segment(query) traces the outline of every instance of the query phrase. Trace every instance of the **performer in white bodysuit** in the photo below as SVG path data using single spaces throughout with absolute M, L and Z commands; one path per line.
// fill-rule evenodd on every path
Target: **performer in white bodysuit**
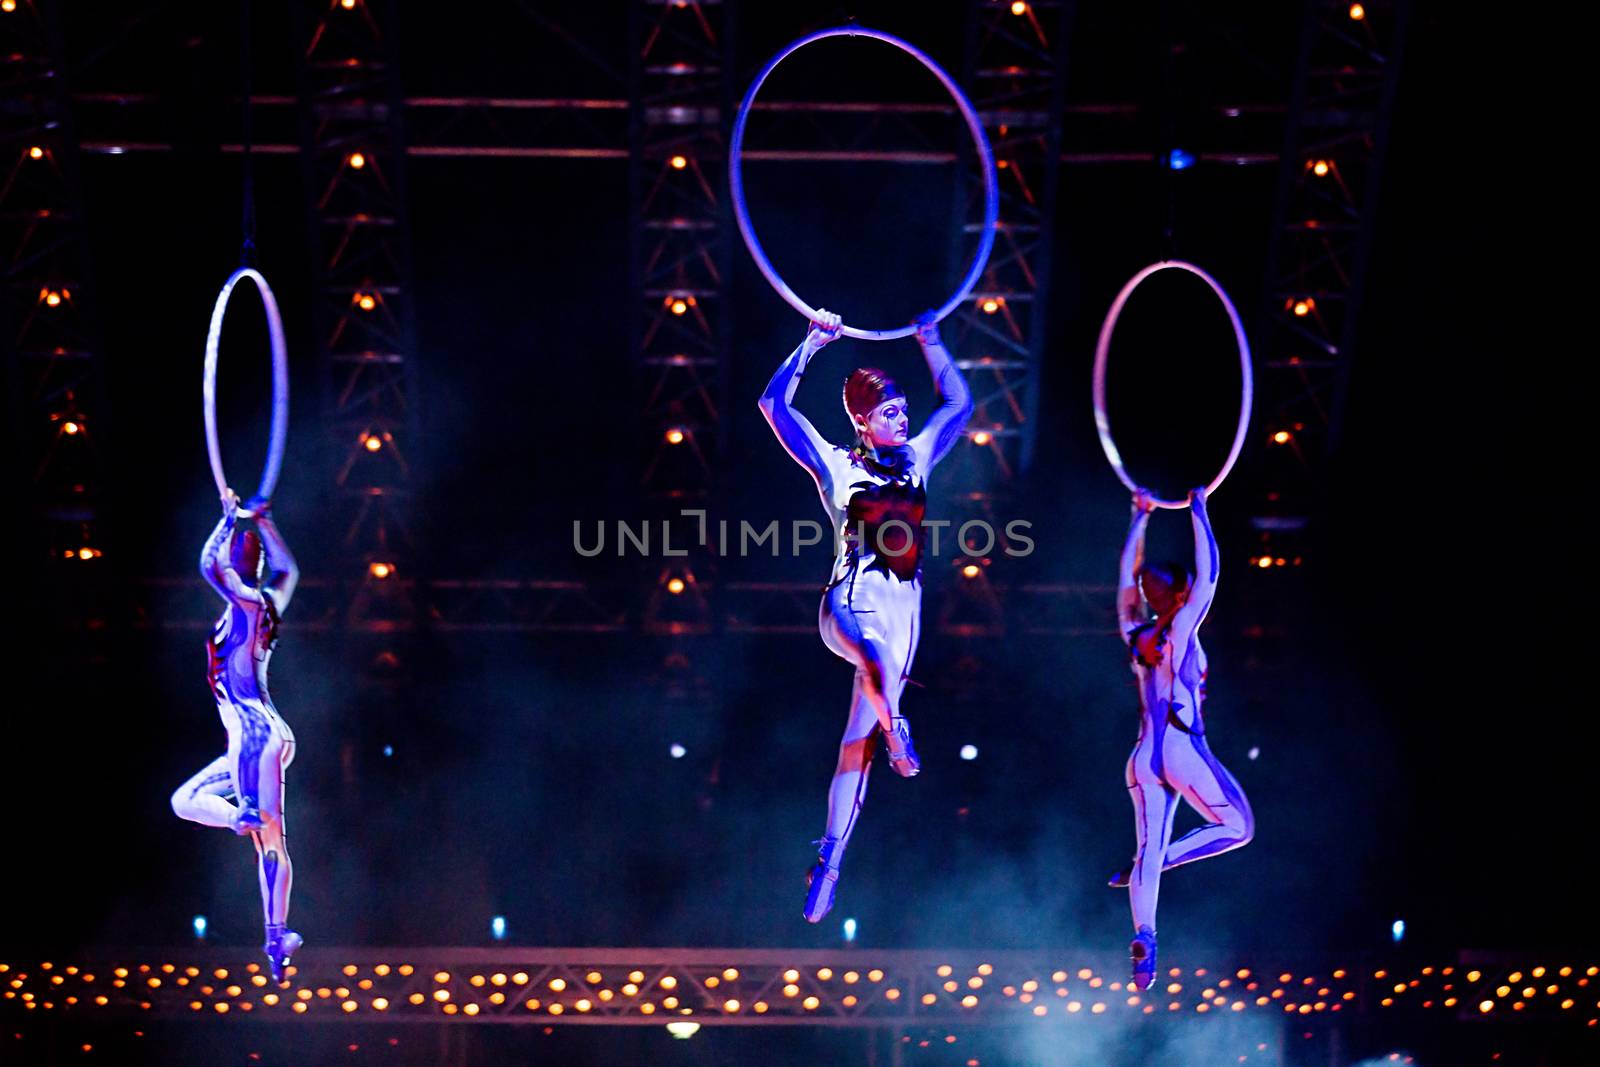
M 815 352 L 838 336 L 840 317 L 823 312 L 800 347 L 778 368 L 759 404 L 762 411 L 789 455 L 812 475 L 840 548 L 819 609 L 819 629 L 827 647 L 855 668 L 851 706 L 829 793 L 826 829 L 809 876 L 804 918 L 817 923 L 831 910 L 843 855 L 860 812 L 876 739 L 882 737 L 893 770 L 909 778 L 921 767 L 900 704 L 916 650 L 920 629 L 922 520 L 926 503 L 925 480 L 958 439 L 973 408 L 968 387 L 940 339 L 932 313 L 919 318 L 917 335 L 940 401 L 919 435 L 908 437 L 909 416 L 904 395 L 886 374 L 873 368 L 857 368 L 844 383 L 844 403 L 858 438 L 849 449 L 829 443 L 792 404 L 799 382 Z
M 300 935 L 286 927 L 292 878 L 284 821 L 285 772 L 295 756 L 295 738 L 272 704 L 267 688 L 268 664 L 277 639 L 279 621 L 292 597 L 299 576 L 295 561 L 271 517 L 269 501 L 253 501 L 243 509 L 230 489 L 224 499 L 224 515 L 204 547 L 200 560 L 201 574 L 227 604 L 208 643 L 208 678 L 227 736 L 227 751 L 182 785 L 170 798 L 174 812 L 187 820 L 250 835 L 258 853 L 259 878 L 265 919 L 265 951 L 275 980 L 282 981 L 291 956 L 303 944 Z
M 1155 980 L 1157 947 L 1155 920 L 1161 871 L 1244 846 L 1254 834 L 1253 814 L 1240 786 L 1207 746 L 1202 712 L 1207 662 L 1197 634 L 1214 598 L 1219 571 L 1218 552 L 1206 510 L 1205 490 L 1195 490 L 1190 498 L 1195 560 L 1194 575 L 1172 564 L 1146 564 L 1143 559 L 1145 531 L 1155 503 L 1143 489 L 1135 495 L 1132 521 L 1120 562 L 1118 608 L 1122 634 L 1129 647 L 1141 701 L 1141 731 L 1126 768 L 1126 779 L 1136 814 L 1137 851 L 1131 866 L 1111 876 L 1110 885 L 1129 888 L 1135 935 L 1130 944 L 1134 987 L 1144 990 Z M 1206 824 L 1171 842 L 1173 823 L 1180 796 L 1206 819 Z M 1147 619 L 1146 604 L 1155 617 Z

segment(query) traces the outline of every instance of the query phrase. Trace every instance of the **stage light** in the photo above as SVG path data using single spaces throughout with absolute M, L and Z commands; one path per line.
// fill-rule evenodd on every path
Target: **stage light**
M 208 921 L 205 915 L 196 915 L 192 921 L 192 925 L 195 937 L 202 940 L 207 936 Z
M 1281 445 L 1288 443 L 1292 438 L 1292 434 L 1286 430 L 1278 430 L 1271 436 L 1274 443 Z
M 378 434 L 364 433 L 361 438 L 361 442 L 367 451 L 372 452 L 376 452 L 382 449 L 382 439 Z
M 1016 16 L 1021 16 L 1027 13 L 1028 9 L 1028 4 L 1023 0 L 1013 0 L 1010 6 L 1011 13 Z
M 992 442 L 992 435 L 987 431 L 980 430 L 973 433 L 971 439 L 974 444 L 980 446 L 986 446 Z
M 1402 941 L 1405 935 L 1406 925 L 1404 921 L 1400 919 L 1396 919 L 1393 923 L 1391 929 L 1392 938 L 1395 943 Z
M 673 595 L 679 595 L 685 590 L 685 583 L 681 578 L 673 577 L 666 583 L 666 587 L 669 593 Z
M 672 427 L 666 431 L 665 438 L 668 444 L 675 445 L 682 443 L 686 436 L 685 432 L 682 428 L 676 427 Z
M 1356 3 L 1351 5 L 1348 11 L 1349 18 L 1354 21 L 1360 21 L 1364 20 L 1366 13 L 1364 6 L 1360 3 Z
M 393 566 L 386 562 L 381 562 L 375 561 L 369 564 L 369 574 L 374 578 L 380 580 L 386 579 L 392 575 L 394 571 Z
M 1256 562 L 1259 567 L 1263 569 L 1271 568 L 1272 563 L 1272 558 L 1269 556 L 1262 556 Z
M 688 305 L 682 298 L 672 300 L 669 306 L 673 314 L 680 316 L 686 313 Z
M 39 160 L 43 158 L 45 154 L 45 150 L 40 146 L 35 145 L 30 147 L 27 151 L 29 158 L 35 160 Z
M 394 753 L 393 745 L 387 744 L 383 746 L 382 752 L 384 757 L 388 758 L 392 757 Z
M 1312 162 L 1311 167 L 1312 172 L 1318 177 L 1324 177 L 1331 171 L 1331 164 L 1326 159 L 1319 159 Z
M 78 559 L 85 561 L 93 559 L 101 555 L 101 551 L 89 546 L 82 546 L 77 552 Z
M 358 0 L 339 0 L 340 7 L 347 11 L 352 10 L 356 7 Z
M 1315 308 L 1315 299 L 1308 297 L 1298 300 L 1291 300 L 1290 305 L 1293 314 L 1297 317 L 1304 317 L 1312 312 Z
M 669 748 L 669 753 L 672 759 L 682 759 L 686 754 L 686 749 L 681 743 L 673 743 Z
M 40 295 L 40 300 L 48 307 L 58 307 L 63 301 L 65 291 L 52 289 L 47 287 L 41 290 Z
M 844 920 L 842 928 L 845 942 L 852 942 L 855 940 L 858 928 L 857 920 L 852 917 Z
M 1261 751 L 1259 747 L 1251 747 L 1247 753 L 1247 758 L 1252 761 L 1258 760 Z
M 969 563 L 962 568 L 962 572 L 963 576 L 969 579 L 975 578 L 981 573 L 981 568 L 975 564 Z
M 983 300 L 981 304 L 982 310 L 987 314 L 995 314 L 1004 304 L 1003 298 L 993 297 L 988 297 Z
M 367 162 L 366 158 L 362 152 L 357 151 L 351 153 L 347 158 L 347 162 L 350 168 L 357 170 L 363 169 Z
M 372 293 L 357 293 L 354 299 L 355 303 L 361 310 L 371 312 L 377 305 L 377 299 Z
M 677 1021 L 666 1024 L 666 1029 L 675 1039 L 686 1040 L 693 1037 L 701 1027 L 697 1022 Z
M 670 166 L 676 170 L 681 170 L 686 168 L 688 164 L 688 159 L 684 156 L 679 154 L 671 157 L 670 162 Z
M 507 930 L 507 923 L 504 916 L 496 915 L 491 919 L 491 934 L 494 940 L 500 941 L 505 939 Z
M 1195 163 L 1195 156 L 1180 148 L 1174 148 L 1169 153 L 1167 159 L 1167 166 L 1173 170 L 1182 170 L 1190 168 Z
M 62 429 L 65 434 L 69 435 L 75 435 L 79 432 L 81 428 L 80 424 L 74 421 L 69 420 L 63 423 Z
M 16 0 L 0 0 L 0 12 L 11 13 L 16 10 Z

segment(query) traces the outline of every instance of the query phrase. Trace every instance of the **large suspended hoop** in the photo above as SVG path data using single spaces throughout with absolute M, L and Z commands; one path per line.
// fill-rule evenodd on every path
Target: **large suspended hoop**
M 1093 373 L 1093 399 L 1096 429 L 1103 449 L 1116 475 L 1129 490 L 1136 492 L 1140 488 L 1127 472 L 1112 435 L 1106 405 L 1106 369 L 1112 336 L 1125 304 L 1135 290 L 1146 278 L 1162 270 L 1175 269 L 1189 272 L 1204 281 L 1220 300 L 1231 322 L 1240 359 L 1241 379 L 1241 397 L 1237 428 L 1227 459 L 1207 488 L 1208 496 L 1219 488 L 1236 463 L 1248 430 L 1253 401 L 1253 376 L 1251 355 L 1247 338 L 1235 306 L 1222 288 L 1206 271 L 1186 261 L 1167 260 L 1152 264 L 1142 269 L 1126 283 L 1112 304 L 1099 333 Z M 1188 506 L 1188 499 L 1172 500 L 1152 498 L 1158 507 L 1179 510 Z
M 799 297 L 779 275 L 763 249 L 750 220 L 742 181 L 742 147 L 746 124 L 757 93 L 772 71 L 787 57 L 808 44 L 828 38 L 848 36 L 875 39 L 897 47 L 919 61 L 936 76 L 949 93 L 965 121 L 978 155 L 985 188 L 985 217 L 979 244 L 965 277 L 953 295 L 934 312 L 940 321 L 967 299 L 981 277 L 992 249 L 998 215 L 999 195 L 992 152 L 978 114 L 952 77 L 927 54 L 903 39 L 884 32 L 856 26 L 823 29 L 789 43 L 762 68 L 743 97 L 734 122 L 729 153 L 730 188 L 733 211 L 742 238 L 761 273 L 783 299 L 812 322 L 819 318 L 819 312 Z M 911 336 L 916 330 L 915 323 L 892 329 L 875 330 L 843 325 L 842 335 L 865 340 L 889 340 Z
M 287 352 L 280 313 L 273 293 L 263 276 L 253 268 L 239 268 L 227 279 L 214 304 L 207 337 L 203 382 L 203 404 L 206 438 L 210 464 L 219 494 L 226 493 L 229 484 L 224 470 L 218 438 L 216 403 L 216 385 L 218 358 L 223 322 L 232 292 L 241 279 L 247 278 L 254 283 L 261 297 L 267 321 L 272 361 L 273 393 L 270 435 L 267 455 L 255 498 L 269 500 L 278 480 L 287 432 L 289 395 Z

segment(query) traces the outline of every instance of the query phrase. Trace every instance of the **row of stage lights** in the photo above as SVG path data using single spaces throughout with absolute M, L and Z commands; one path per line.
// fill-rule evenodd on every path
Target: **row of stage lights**
M 560 975 L 540 978 L 523 971 L 474 974 L 464 980 L 441 968 L 429 977 L 411 964 L 375 964 L 366 978 L 354 962 L 339 968 L 343 983 L 277 992 L 255 962 L 229 984 L 230 970 L 221 966 L 204 975 L 199 967 L 168 964 L 114 968 L 110 986 L 128 996 L 153 997 L 167 982 L 211 999 L 215 1014 L 253 1010 L 246 986 L 263 991 L 260 1004 L 268 1009 L 284 1004 L 299 1015 L 321 1000 L 350 1016 L 362 1008 L 356 997 L 380 992 L 376 980 L 412 979 L 429 985 L 427 992 L 414 988 L 371 997 L 366 1006 L 380 1013 L 402 1004 L 472 1017 L 485 1010 L 473 997 L 484 996 L 492 1008 L 521 997 L 526 1010 L 555 1016 L 621 1007 L 649 1016 L 661 1011 L 687 1016 L 696 1010 L 682 1002 L 707 992 L 710 1011 L 736 1016 L 747 1010 L 734 985 L 743 977 L 737 966 L 682 980 L 669 972 L 650 980 L 642 969 L 631 970 L 616 990 L 600 970 L 587 971 L 579 988 Z M 1512 1012 L 1522 1012 L 1541 998 L 1565 1014 L 1579 1007 L 1576 990 L 1588 988 L 1600 967 L 1539 967 L 1511 972 L 1473 1004 L 1471 987 L 1486 978 L 1476 967 L 1458 978 L 1456 966 L 1421 968 L 1419 977 L 1401 981 L 1382 968 L 1371 973 L 1379 1008 L 1393 1008 L 1403 998 L 1425 1009 L 1454 1009 L 1464 1001 L 1485 1017 L 1509 1001 Z M 1119 980 L 1108 981 L 1090 968 L 1053 971 L 1048 984 L 1037 977 L 1007 981 L 990 964 L 980 963 L 963 979 L 949 963 L 934 968 L 940 990 L 970 1012 L 995 992 L 1039 1018 L 1050 1014 L 1051 994 L 1067 1015 L 1103 1015 L 1115 1005 L 1112 993 L 1141 1014 L 1155 1014 L 1159 994 L 1142 996 Z M 1204 966 L 1190 972 L 1191 986 L 1201 986 L 1194 1013 L 1244 1012 L 1250 1005 L 1302 1016 L 1344 1010 L 1359 998 L 1349 971 L 1337 968 L 1327 980 L 1284 972 L 1273 978 L 1242 968 L 1213 978 Z M 803 980 L 842 993 L 837 1006 L 855 1011 L 866 996 L 896 1005 L 909 994 L 896 979 L 880 968 L 836 970 L 822 965 L 807 975 L 794 966 L 782 972 L 781 1000 L 754 999 L 748 1010 L 759 1015 L 792 1003 L 810 1014 L 824 1006 L 815 991 L 801 998 Z M 106 993 L 81 998 L 71 990 L 96 983 L 97 975 L 80 968 L 43 962 L 33 982 L 48 996 L 59 991 L 63 1009 L 86 1003 L 107 1007 L 112 999 Z M 0 975 L 6 974 L 4 1000 L 19 1000 L 27 1009 L 56 1007 L 29 988 L 29 975 L 0 964 Z M 1168 968 L 1160 991 L 1175 998 L 1186 990 L 1184 969 Z M 929 989 L 917 998 L 923 1007 L 935 1007 L 941 995 Z M 1184 1010 L 1184 1002 L 1173 998 L 1166 1006 L 1170 1013 Z M 187 1003 L 192 1012 L 204 1011 L 205 1003 L 197 998 Z M 287 970 L 291 982 L 300 978 L 300 967 Z M 1087 993 L 1069 988 L 1071 981 L 1084 983 Z M 151 1011 L 152 1001 L 141 998 L 139 1008 Z M 1585 1025 L 1595 1029 L 1600 1019 L 1592 1016 Z M 657 1003 L 649 998 L 658 992 L 668 994 Z

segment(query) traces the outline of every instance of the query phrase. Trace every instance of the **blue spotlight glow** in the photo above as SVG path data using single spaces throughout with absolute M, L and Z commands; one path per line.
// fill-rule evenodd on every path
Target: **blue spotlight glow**
M 857 919 L 853 918 L 846 918 L 843 923 L 843 934 L 845 942 L 854 942 L 857 932 Z
M 507 923 L 505 917 L 497 915 L 492 918 L 491 923 L 491 933 L 493 938 L 498 941 L 505 939 L 507 931 Z
M 1258 746 L 1252 746 L 1249 750 L 1247 754 L 1248 759 L 1254 761 L 1258 759 L 1260 755 L 1260 749 Z
M 1175 148 L 1170 151 L 1167 162 L 1171 170 L 1182 170 L 1190 168 L 1195 162 L 1195 157 L 1183 149 Z
M 394 747 L 390 744 L 385 744 L 382 749 L 382 753 L 384 757 L 388 758 L 392 757 L 394 753 Z
M 1393 923 L 1391 929 L 1393 942 L 1400 943 L 1404 937 L 1406 929 L 1406 925 L 1404 921 L 1400 919 L 1396 919 Z
M 686 748 L 682 745 L 678 743 L 673 743 L 669 749 L 669 753 L 673 759 L 682 759 L 686 754 Z
M 195 937 L 202 940 L 206 937 L 208 926 L 208 919 L 203 915 L 196 915 L 193 919 L 192 924 Z
M 960 758 L 965 761 L 971 761 L 976 759 L 978 755 L 978 749 L 975 745 L 967 744 L 960 749 Z

